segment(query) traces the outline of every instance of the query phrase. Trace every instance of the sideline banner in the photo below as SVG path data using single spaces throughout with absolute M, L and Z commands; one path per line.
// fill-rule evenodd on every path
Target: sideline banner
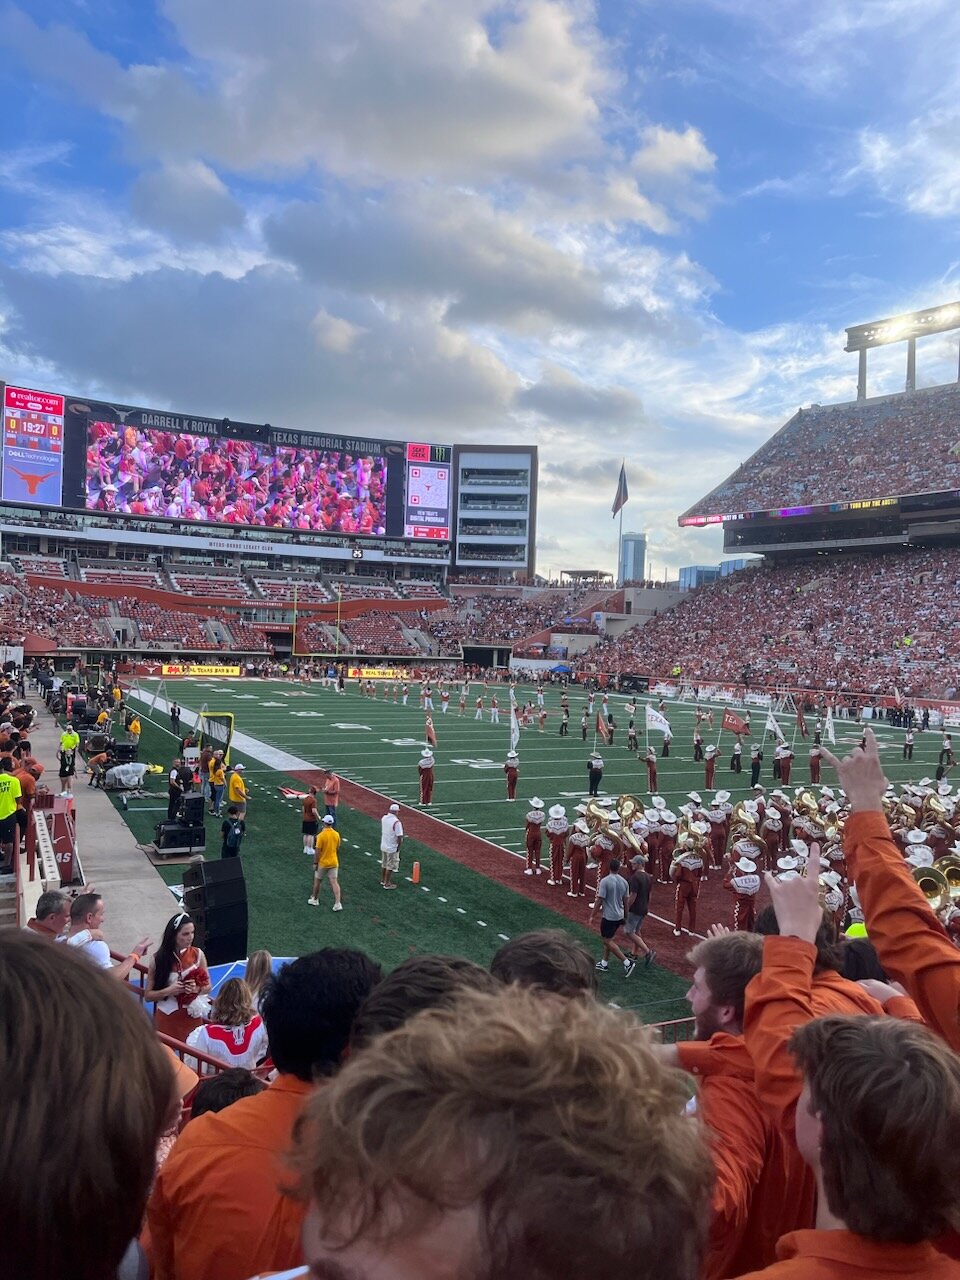
M 242 673 L 239 665 L 212 665 L 188 663 L 189 664 L 161 664 L 161 674 L 167 676 L 210 676 L 219 677 L 238 676 Z
M 410 672 L 402 669 L 371 667 L 348 666 L 348 678 L 352 678 L 392 680 L 410 676 Z

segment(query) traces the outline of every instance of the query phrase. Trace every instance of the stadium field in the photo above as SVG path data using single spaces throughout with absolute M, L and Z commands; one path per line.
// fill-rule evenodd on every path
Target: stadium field
M 472 704 L 460 718 L 455 700 L 445 717 L 435 694 L 436 786 L 429 819 L 417 811 L 419 754 L 424 744 L 424 716 L 412 684 L 408 706 L 360 694 L 354 681 L 341 696 L 317 683 L 184 679 L 140 682 L 137 705 L 161 695 L 145 718 L 140 759 L 168 765 L 176 748 L 166 712 L 167 699 L 180 703 L 185 727 L 201 708 L 234 713 L 237 733 L 232 758 L 244 761 L 251 798 L 244 858 L 250 904 L 250 948 L 266 947 L 276 954 L 294 954 L 331 942 L 361 946 L 389 967 L 415 951 L 456 952 L 486 964 L 504 938 L 536 927 L 566 927 L 600 954 L 584 903 L 523 874 L 523 820 L 531 795 L 566 806 L 569 818 L 586 793 L 586 760 L 595 738 L 581 739 L 582 690 L 570 689 L 571 733 L 559 737 L 559 691 L 547 690 L 547 730 L 524 729 L 519 747 L 520 779 L 517 802 L 508 803 L 502 766 L 509 743 L 509 691 L 499 688 L 501 724 L 475 720 Z M 692 939 L 672 937 L 672 893 L 656 885 L 644 937 L 658 950 L 658 963 L 625 979 L 617 966 L 603 976 L 603 996 L 654 1021 L 686 1015 L 684 955 Z M 309 862 L 302 852 L 299 800 L 282 797 L 280 787 L 303 791 L 318 769 L 329 766 L 345 781 L 339 826 L 344 842 L 341 874 L 345 911 L 334 915 L 329 898 L 318 910 L 306 905 L 310 884 Z M 659 792 L 675 810 L 692 790 L 703 790 L 703 765 L 692 762 L 693 705 L 674 704 L 666 708 L 675 734 L 669 759 L 659 759 Z M 605 766 L 601 795 L 632 793 L 649 803 L 644 762 L 626 749 L 625 697 L 610 695 L 618 727 L 613 746 L 601 745 Z M 401 814 L 409 837 L 404 843 L 399 892 L 384 896 L 378 882 L 379 818 L 390 799 L 412 807 Z M 880 725 L 879 730 L 889 777 L 897 781 L 933 774 L 941 735 L 919 733 L 912 767 L 900 759 L 901 732 Z M 165 777 L 149 780 L 157 796 L 131 801 L 125 817 L 138 840 L 146 841 L 165 812 Z M 728 770 L 732 734 L 721 734 L 716 785 L 730 790 L 734 800 L 749 795 L 749 767 L 739 776 Z M 698 929 L 731 915 L 716 873 L 704 884 Z M 798 736 L 792 786 L 808 782 L 807 747 Z M 837 720 L 837 748 L 848 749 L 860 739 L 856 723 Z M 207 858 L 219 854 L 218 822 L 208 817 Z M 762 782 L 771 789 L 772 742 L 768 735 Z M 182 867 L 160 869 L 167 883 L 178 883 Z M 414 860 L 421 863 L 421 884 L 415 887 L 408 881 Z M 779 718 L 789 741 L 796 723 L 793 715 Z M 754 711 L 754 727 L 762 726 L 766 713 Z M 534 692 L 520 686 L 517 699 L 521 702 Z M 650 733 L 659 755 L 662 736 Z M 645 700 L 638 700 L 639 724 Z

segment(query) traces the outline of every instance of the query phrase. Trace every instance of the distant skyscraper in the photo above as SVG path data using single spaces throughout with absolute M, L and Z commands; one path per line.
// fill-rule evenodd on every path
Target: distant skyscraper
M 646 533 L 625 533 L 622 538 L 621 555 L 619 570 L 619 580 L 620 584 L 632 581 L 643 581 L 646 576 Z

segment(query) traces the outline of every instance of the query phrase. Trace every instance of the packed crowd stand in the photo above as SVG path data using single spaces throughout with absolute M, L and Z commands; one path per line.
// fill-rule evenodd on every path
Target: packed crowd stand
M 463 958 L 415 954 L 386 976 L 375 959 L 351 947 L 326 947 L 274 968 L 262 951 L 216 993 L 189 914 L 172 915 L 154 955 L 109 956 L 99 894 L 45 893 L 25 931 L 0 932 L 0 1070 L 7 1087 L 0 1156 L 15 1171 L 0 1202 L 0 1272 L 26 1280 L 114 1280 L 241 1280 L 253 1276 L 419 1280 L 574 1280 L 617 1273 L 644 1280 L 836 1280 L 883 1275 L 941 1280 L 960 1277 L 960 955 L 955 898 L 933 907 L 914 874 L 959 841 L 960 801 L 947 783 L 888 787 L 871 731 L 845 761 L 823 753 L 837 776 L 813 794 L 774 792 L 732 810 L 721 854 L 737 898 L 757 894 L 740 865 L 769 855 L 768 906 L 740 927 L 687 935 L 693 1038 L 668 1044 L 626 1012 L 598 1002 L 595 959 L 572 935 L 551 929 L 507 939 L 487 970 Z M 692 797 L 674 855 L 678 900 L 689 864 L 713 862 L 715 840 Z M 135 964 L 143 972 L 142 997 L 178 1035 L 171 1054 L 124 985 Z M 620 864 L 610 858 L 596 897 L 607 905 Z M 83 1106 L 59 1107 L 65 1082 L 83 1082 Z M 654 853 L 640 822 L 634 868 Z M 788 831 L 769 850 L 768 823 Z
M 889 695 L 894 687 L 910 697 L 938 697 L 956 686 L 960 645 L 960 548 L 950 547 L 824 557 L 742 571 L 689 593 L 678 606 L 590 651 L 585 662 L 590 670 L 664 675 L 679 667 L 685 681 L 800 687 L 828 691 L 854 690 Z
M 729 514 L 960 489 L 960 387 L 949 386 L 882 398 L 870 403 L 804 408 L 726 480 L 681 517 Z

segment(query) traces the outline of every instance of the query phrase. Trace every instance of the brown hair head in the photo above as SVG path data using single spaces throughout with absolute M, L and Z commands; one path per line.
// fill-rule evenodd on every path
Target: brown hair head
M 417 1013 L 425 1009 L 452 1005 L 465 988 L 491 991 L 497 989 L 497 983 L 488 971 L 465 957 L 425 954 L 408 958 L 373 988 L 360 1007 L 353 1024 L 350 1043 L 352 1052 L 367 1044 L 377 1035 L 396 1029 Z
M 544 929 L 521 934 L 504 943 L 494 956 L 490 966 L 491 973 L 502 982 L 535 987 L 566 997 L 596 996 L 597 977 L 593 958 L 585 947 L 563 929 Z
M 688 961 L 697 969 L 702 968 L 714 1006 L 730 1006 L 734 1008 L 736 1024 L 742 1027 L 744 1015 L 745 994 L 748 983 L 762 970 L 763 940 L 758 934 L 737 931 L 700 941 L 688 954 Z
M 247 960 L 244 978 L 253 996 L 257 997 L 261 992 L 272 975 L 272 954 L 268 951 L 261 949 L 253 952 Z
M 554 999 L 514 985 L 491 993 L 465 990 L 454 1006 L 423 1011 L 349 1060 L 338 1076 L 309 1100 L 298 1134 L 296 1162 L 327 1248 L 388 1239 L 399 1230 L 414 1236 L 448 1212 L 475 1205 L 479 1221 L 474 1280 L 553 1280 L 619 1273 L 641 1280 L 695 1280 L 700 1262 L 713 1172 L 697 1123 L 684 1113 L 688 1090 L 684 1075 L 661 1064 L 651 1051 L 649 1032 L 631 1018 L 591 1001 Z
M 249 1023 L 254 1014 L 252 994 L 246 982 L 239 978 L 229 978 L 222 985 L 214 1001 L 210 1017 L 211 1022 L 227 1026 L 244 1026 Z
M 174 1086 L 172 1071 L 153 1030 L 123 986 L 71 949 L 11 930 L 0 931 L 0 1075 L 6 1091 L 0 1117 L 0 1167 L 9 1171 L 0 1200 L 0 1274 L 23 1280 L 101 1280 L 115 1273 L 122 1255 L 138 1231 L 154 1172 L 157 1142 L 171 1116 Z M 82 1088 L 82 1106 L 56 1106 L 66 1080 Z
M 810 1090 L 812 1110 L 818 1115 L 822 1129 L 820 1160 L 824 1191 L 830 1210 L 854 1232 L 876 1241 L 916 1243 L 960 1227 L 960 1058 L 925 1027 L 891 1017 L 833 1016 L 813 1020 L 794 1031 L 789 1046 Z

